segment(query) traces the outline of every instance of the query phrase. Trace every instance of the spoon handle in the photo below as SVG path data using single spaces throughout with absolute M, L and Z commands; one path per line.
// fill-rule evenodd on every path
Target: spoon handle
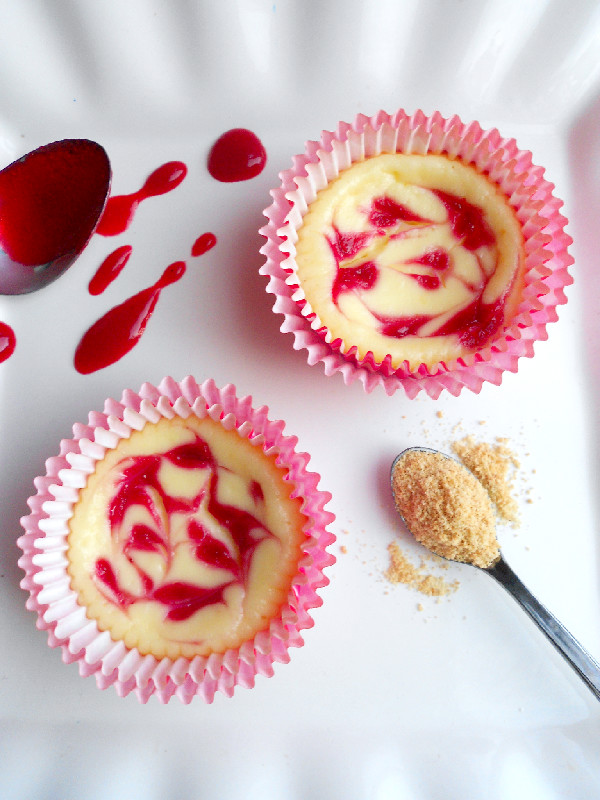
M 509 566 L 501 557 L 496 564 L 485 570 L 510 593 L 545 634 L 555 647 L 572 666 L 596 697 L 600 700 L 600 666 L 563 625 L 535 598 Z

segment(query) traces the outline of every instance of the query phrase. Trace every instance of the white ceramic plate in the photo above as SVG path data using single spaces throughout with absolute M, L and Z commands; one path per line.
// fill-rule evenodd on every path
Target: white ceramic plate
M 182 159 L 190 172 L 176 192 L 143 203 L 130 231 L 112 240 L 95 236 L 77 264 L 54 284 L 32 296 L 0 297 L 0 319 L 15 329 L 18 349 L 0 368 L 0 794 L 3 798 L 154 799 L 177 798 L 282 798 L 443 800 L 469 798 L 508 800 L 600 797 L 600 706 L 513 601 L 488 576 L 467 567 L 452 566 L 446 576 L 460 580 L 460 591 L 438 602 L 386 582 L 387 546 L 395 536 L 416 559 L 420 552 L 402 532 L 388 495 L 388 469 L 394 455 L 411 443 L 444 448 L 459 432 L 488 440 L 506 436 L 520 456 L 522 528 L 499 533 L 505 556 L 534 592 L 600 660 L 598 520 L 599 278 L 600 124 L 600 8 L 596 2 L 470 2 L 288 2 L 277 0 L 170 3 L 153 0 L 64 3 L 0 1 L 0 157 L 3 164 L 46 142 L 67 137 L 91 137 L 105 146 L 113 163 L 113 193 L 132 192 L 160 163 Z M 270 678 L 211 704 L 147 703 L 100 691 L 50 648 L 24 604 L 16 543 L 33 480 L 77 422 L 110 397 L 167 375 L 230 382 L 285 421 L 332 495 L 337 561 L 303 647 Z M 365 392 L 308 364 L 280 329 L 260 274 L 262 209 L 270 204 L 269 190 L 307 140 L 358 114 L 401 108 L 477 119 L 531 150 L 564 201 L 573 245 L 575 283 L 546 342 L 498 387 L 437 400 Z M 169 262 L 187 260 L 187 276 L 165 290 L 140 344 L 117 364 L 84 377 L 71 364 L 80 335 L 109 308 L 157 280 Z M 219 134 L 232 127 L 248 127 L 261 136 L 269 161 L 262 175 L 245 183 L 219 184 L 206 173 L 206 153 Z M 126 242 L 135 252 L 121 276 L 99 298 L 89 295 L 86 285 L 105 255 Z M 217 235 L 218 245 L 200 259 L 188 256 L 192 242 L 206 230 Z

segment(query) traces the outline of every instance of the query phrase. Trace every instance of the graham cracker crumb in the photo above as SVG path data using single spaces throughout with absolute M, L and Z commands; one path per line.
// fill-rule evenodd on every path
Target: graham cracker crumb
M 510 449 L 506 438 L 498 437 L 495 445 L 482 442 L 475 442 L 472 436 L 467 436 L 452 444 L 452 450 L 461 461 L 476 477 L 486 489 L 501 519 L 516 526 L 519 520 L 518 505 L 513 496 L 514 469 L 518 469 L 520 465 L 515 455 Z
M 466 562 L 486 569 L 500 556 L 496 535 L 494 510 L 488 493 L 477 478 L 461 465 L 440 453 L 413 449 L 404 455 L 396 462 L 392 478 L 393 493 L 396 506 L 414 537 L 432 552 L 455 561 Z
M 393 541 L 388 547 L 390 561 L 388 569 L 385 574 L 386 578 L 392 583 L 401 583 L 407 585 L 425 595 L 432 596 L 443 596 L 455 591 L 458 587 L 458 581 L 449 582 L 438 576 L 426 572 L 422 561 L 417 568 L 409 561 L 397 542 Z

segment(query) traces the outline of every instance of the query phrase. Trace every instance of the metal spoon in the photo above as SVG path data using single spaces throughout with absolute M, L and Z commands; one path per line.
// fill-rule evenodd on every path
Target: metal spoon
M 0 171 L 0 294 L 21 294 L 37 290 L 54 280 L 73 264 L 87 244 L 97 225 L 106 203 L 110 188 L 111 172 L 109 159 L 104 149 L 97 143 L 84 139 L 65 139 L 37 148 Z
M 488 568 L 477 567 L 490 575 L 510 593 L 542 631 L 558 651 L 578 674 L 598 700 L 600 697 L 600 666 L 595 660 L 551 612 L 542 604 L 535 597 L 527 588 L 500 555 Z M 435 453 L 439 451 L 423 447 L 407 448 L 394 459 L 391 469 L 392 487 L 393 492 L 393 474 L 398 463 L 408 452 L 415 451 Z M 402 513 L 398 511 L 407 528 L 411 529 Z

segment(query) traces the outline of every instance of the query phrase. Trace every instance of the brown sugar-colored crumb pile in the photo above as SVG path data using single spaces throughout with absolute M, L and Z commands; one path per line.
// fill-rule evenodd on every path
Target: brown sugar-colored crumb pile
M 497 439 L 497 444 L 491 444 L 483 442 L 476 442 L 471 435 L 452 443 L 452 450 L 460 460 L 476 477 L 483 485 L 489 494 L 498 514 L 501 519 L 516 526 L 519 518 L 518 505 L 513 495 L 513 481 L 514 469 L 518 469 L 520 465 L 515 455 L 508 447 L 506 439 Z
M 480 481 L 462 465 L 440 453 L 421 450 L 409 451 L 396 461 L 392 476 L 393 493 L 396 506 L 414 537 L 433 553 L 452 560 L 470 563 L 483 568 L 489 567 L 500 555 L 496 534 L 494 509 L 488 493 Z
M 423 562 L 418 567 L 411 563 L 402 551 L 398 543 L 394 541 L 388 547 L 390 558 L 390 565 L 384 576 L 392 583 L 401 583 L 409 586 L 425 595 L 441 597 L 449 594 L 458 588 L 458 581 L 448 582 L 442 577 L 428 573 Z

